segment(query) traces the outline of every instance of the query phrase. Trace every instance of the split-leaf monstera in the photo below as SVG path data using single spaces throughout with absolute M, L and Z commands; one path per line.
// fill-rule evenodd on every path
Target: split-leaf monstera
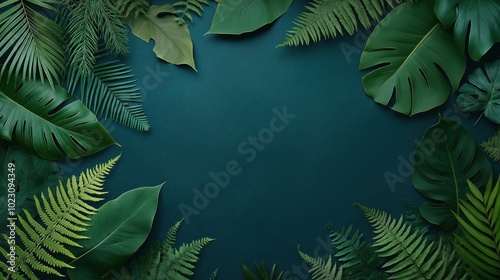
M 447 100 L 450 93 L 450 83 L 453 90 L 456 90 L 465 71 L 465 57 L 460 52 L 454 43 L 451 35 L 447 33 L 433 12 L 434 1 L 420 1 L 416 4 L 404 3 L 396 8 L 381 21 L 370 36 L 361 57 L 360 70 L 377 68 L 365 75 L 362 80 L 366 93 L 378 103 L 387 105 L 395 98 L 392 109 L 403 114 L 412 115 L 429 110 L 442 104 Z M 446 74 L 447 78 L 442 74 Z
M 500 2 L 497 0 L 437 0 L 435 8 L 435 13 L 447 29 L 453 25 L 454 37 L 456 44 L 464 54 L 467 46 L 470 57 L 475 60 L 480 60 L 483 55 L 493 46 L 495 42 L 500 42 Z
M 271 23 L 287 11 L 293 0 L 279 0 L 274 1 L 260 0 L 249 1 L 247 0 L 226 0 L 219 3 L 208 34 L 228 34 L 237 35 L 257 30 L 267 24 Z
M 63 157 L 63 152 L 73 159 L 94 153 L 116 143 L 90 110 L 80 101 L 75 99 L 64 89 L 57 87 L 53 90 L 50 85 L 35 81 L 28 81 L 23 84 L 19 80 L 11 79 L 3 74 L 0 78 L 0 137 L 25 150 L 33 152 L 46 159 L 57 159 Z
M 438 225 L 445 230 L 452 230 L 457 224 L 451 210 L 460 213 L 458 206 L 459 199 L 466 199 L 466 194 L 469 190 L 467 180 L 471 181 L 478 186 L 484 186 L 488 180 L 491 172 L 491 167 L 488 161 L 472 137 L 463 126 L 454 121 L 442 118 L 439 123 L 427 129 L 415 152 L 413 170 L 411 176 L 414 187 L 429 200 L 421 205 L 420 212 L 425 219 L 431 223 Z
M 467 112 L 484 111 L 484 115 L 490 120 L 496 124 L 500 124 L 500 60 L 493 61 L 495 62 L 486 63 L 484 73 L 481 68 L 476 69 L 468 78 L 469 82 L 462 85 L 458 91 L 461 93 L 457 99 L 457 103 L 462 111 Z

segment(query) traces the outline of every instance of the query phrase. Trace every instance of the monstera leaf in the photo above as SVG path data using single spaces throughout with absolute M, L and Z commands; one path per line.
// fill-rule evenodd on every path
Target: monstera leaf
M 496 124 L 500 124 L 500 60 L 495 61 L 490 63 L 486 63 L 485 68 L 485 72 L 480 68 L 476 69 L 468 78 L 469 82 L 462 85 L 458 91 L 461 93 L 457 99 L 457 102 L 461 110 L 467 112 L 484 111 L 484 115 L 490 120 Z
M 131 27 L 132 33 L 139 38 L 147 42 L 151 39 L 155 40 L 155 45 L 153 49 L 158 58 L 170 63 L 177 65 L 186 64 L 196 70 L 193 53 L 193 46 L 187 25 L 179 25 L 176 20 L 175 11 L 171 4 L 166 4 L 161 6 L 153 5 L 148 10 L 146 15 L 140 13 L 136 16 L 132 13 L 123 21 Z
M 495 43 L 500 41 L 500 2 L 497 0 L 437 0 L 435 8 L 435 12 L 438 17 L 446 28 L 451 27 L 454 23 L 454 39 L 460 50 L 464 53 L 467 45 L 469 54 L 472 59 L 478 61 Z
M 411 115 L 429 110 L 442 104 L 446 101 L 450 93 L 449 82 L 453 90 L 457 89 L 465 70 L 465 58 L 456 47 L 450 34 L 446 33 L 433 11 L 433 1 L 420 1 L 414 5 L 407 3 L 400 5 L 385 17 L 370 36 L 361 57 L 360 66 L 361 70 L 375 67 L 376 69 L 364 76 L 362 81 L 366 93 L 378 103 L 388 105 L 394 98 L 393 110 L 407 115 Z
M 484 186 L 488 181 L 491 171 L 491 167 L 488 161 L 472 137 L 463 126 L 452 120 L 440 119 L 439 123 L 427 129 L 415 152 L 414 165 L 411 176 L 414 187 L 429 200 L 421 205 L 420 210 L 423 217 L 431 223 L 438 225 L 445 230 L 449 230 L 456 226 L 456 221 L 451 210 L 460 213 L 458 203 L 460 199 L 465 200 L 469 189 L 467 181 L 468 179 L 478 186 Z
M 78 100 L 72 99 L 70 94 L 58 86 L 53 91 L 50 85 L 43 84 L 38 81 L 29 81 L 21 84 L 19 80 L 9 80 L 4 74 L 0 79 L 0 137 L 30 152 L 34 152 L 40 156 L 49 159 L 57 159 L 63 157 L 63 152 L 73 159 L 94 153 L 103 149 L 108 146 L 116 143 L 92 113 Z
M 238 35 L 244 33 L 255 31 L 265 25 L 274 21 L 284 13 L 287 11 L 293 0 L 281 0 L 277 1 L 261 0 L 221 0 L 218 5 L 210 28 L 207 34 L 229 34 Z
M 103 276 L 114 268 L 121 266 L 124 261 L 135 253 L 144 242 L 149 234 L 157 208 L 159 193 L 163 184 L 153 187 L 142 187 L 126 192 L 117 198 L 108 202 L 101 206 L 96 214 L 92 216 L 91 225 L 85 233 L 90 238 L 79 242 L 82 248 L 74 248 L 72 253 L 77 257 L 70 263 L 76 268 L 67 270 L 71 279 L 101 279 Z

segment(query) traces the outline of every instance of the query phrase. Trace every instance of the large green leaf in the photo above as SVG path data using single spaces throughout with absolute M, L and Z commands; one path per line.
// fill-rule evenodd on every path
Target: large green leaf
M 134 189 L 123 194 L 117 198 L 104 204 L 99 209 L 97 214 L 91 217 L 91 225 L 86 233 L 89 238 L 80 242 L 81 248 L 75 248 L 72 252 L 77 258 L 70 264 L 77 268 L 67 270 L 71 279 L 99 279 L 113 269 L 121 266 L 124 261 L 135 253 L 144 242 L 149 234 L 157 208 L 159 193 L 163 184 L 153 187 L 145 187 Z
M 467 112 L 484 111 L 484 115 L 490 120 L 496 124 L 500 124 L 500 60 L 496 60 L 496 61 L 485 64 L 485 72 L 480 68 L 476 69 L 468 78 L 469 82 L 462 85 L 458 90 L 460 94 L 457 99 L 457 102 L 461 110 Z
M 175 10 L 169 3 L 161 6 L 153 5 L 149 8 L 147 15 L 141 14 L 131 14 L 124 20 L 131 28 L 133 34 L 143 40 L 149 42 L 151 38 L 155 41 L 155 45 L 153 49 L 158 58 L 170 63 L 178 65 L 183 64 L 189 65 L 196 71 L 193 53 L 193 46 L 187 25 L 179 25 L 176 20 Z
M 377 68 L 364 76 L 362 81 L 366 93 L 378 103 L 388 105 L 394 99 L 393 110 L 407 115 L 411 115 L 426 111 L 442 104 L 446 101 L 450 93 L 450 82 L 453 90 L 457 89 L 465 70 L 465 57 L 460 52 L 454 43 L 450 34 L 446 33 L 433 11 L 433 1 L 420 1 L 414 5 L 407 3 L 400 5 L 384 18 L 371 35 L 361 56 L 360 69 Z M 443 75 L 445 73 L 449 81 Z
M 496 0 L 437 0 L 435 8 L 435 12 L 438 17 L 446 28 L 451 27 L 454 23 L 454 39 L 460 50 L 464 53 L 467 45 L 470 57 L 475 60 L 479 60 L 496 42 L 500 42 L 500 1 Z
M 221 0 L 218 5 L 210 28 L 207 34 L 229 34 L 238 35 L 243 33 L 255 31 L 265 25 L 274 21 L 284 13 L 287 11 L 293 0 Z
M 467 182 L 468 179 L 477 185 L 484 186 L 488 180 L 491 170 L 490 164 L 472 137 L 464 127 L 452 120 L 440 119 L 439 123 L 427 129 L 415 152 L 414 159 L 414 165 L 411 176 L 414 187 L 429 200 L 423 203 L 420 209 L 422 216 L 431 223 L 438 225 L 443 229 L 448 230 L 456 226 L 456 220 L 453 216 L 451 210 L 459 213 L 458 204 L 459 199 L 466 199 L 466 194 L 469 190 Z
M 49 86 L 37 81 L 28 81 L 23 84 L 15 80 L 8 80 L 7 76 L 3 74 L 0 78 L 0 138 L 10 141 L 15 145 L 47 159 L 55 159 L 63 157 L 63 151 L 71 158 L 77 158 L 97 152 L 112 144 L 116 144 L 104 127 L 98 121 L 91 111 L 83 105 L 81 101 L 75 99 L 66 91 L 58 86 L 54 90 Z
M 0 158 L 2 158 L 0 169 L 0 174 L 8 174 L 8 164 L 12 163 L 16 164 L 14 170 L 16 191 L 15 194 L 15 214 L 17 215 L 23 212 L 23 209 L 29 212 L 33 217 L 37 216 L 34 196 L 43 193 L 46 195 L 49 188 L 54 189 L 58 185 L 59 173 L 59 169 L 56 163 L 48 160 L 43 159 L 33 154 L 28 153 L 21 150 L 10 147 L 2 141 L 0 144 Z M 7 175 L 0 177 L 0 186 L 6 186 L 0 188 L 0 220 L 7 220 L 8 214 L 8 191 L 6 187 L 9 184 Z M 0 233 L 6 233 L 9 229 L 7 227 L 0 229 Z M 4 241 L 1 239 L 0 244 Z

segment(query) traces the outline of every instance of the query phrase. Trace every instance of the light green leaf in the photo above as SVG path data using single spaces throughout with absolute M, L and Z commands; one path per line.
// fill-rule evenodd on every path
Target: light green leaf
M 244 33 L 255 31 L 265 25 L 274 21 L 284 13 L 287 11 L 293 0 L 221 0 L 218 5 L 217 9 L 210 28 L 207 34 L 229 34 L 238 35 Z
M 106 203 L 98 209 L 98 213 L 92 216 L 91 225 L 86 233 L 89 238 L 80 242 L 81 248 L 76 248 L 71 251 L 77 257 L 70 263 L 77 268 L 68 270 L 68 274 L 71 279 L 99 279 L 113 269 L 121 266 L 124 261 L 135 253 L 144 242 L 149 234 L 157 208 L 159 193 L 163 184 L 153 187 L 145 187 L 134 189 L 123 194 L 117 198 Z
M 75 99 L 64 89 L 57 87 L 53 90 L 50 86 L 37 81 L 29 81 L 23 84 L 15 80 L 9 80 L 4 74 L 0 79 L 0 137 L 29 152 L 34 152 L 40 156 L 49 159 L 63 158 L 63 152 L 73 159 L 92 154 L 116 143 L 111 137 L 106 130 L 98 121 L 93 113 L 80 101 Z
M 478 67 L 468 78 L 469 83 L 466 83 L 461 86 L 458 91 L 460 94 L 457 99 L 457 103 L 462 111 L 467 112 L 484 111 L 484 115 L 491 121 L 497 124 L 500 124 L 500 59 L 495 61 L 485 64 L 485 71 Z
M 139 14 L 135 15 L 131 14 L 124 20 L 131 28 L 133 34 L 143 40 L 149 42 L 151 38 L 155 41 L 155 45 L 153 49 L 158 58 L 170 63 L 177 65 L 186 64 L 196 70 L 193 53 L 193 46 L 187 25 L 179 25 L 175 19 L 175 10 L 169 3 L 161 6 L 153 5 L 149 8 L 147 15 Z
M 451 27 L 454 23 L 454 39 L 461 52 L 465 54 L 466 44 L 471 58 L 477 61 L 497 42 L 500 42 L 500 2 L 497 0 L 437 0 L 435 8 L 435 12 L 438 17 L 446 28 Z
M 412 115 L 432 109 L 442 104 L 447 100 L 450 93 L 449 83 L 453 90 L 457 89 L 465 70 L 465 57 L 460 52 L 454 43 L 450 34 L 446 33 L 433 11 L 433 1 L 420 1 L 414 5 L 407 3 L 400 5 L 384 18 L 371 35 L 361 56 L 360 69 L 377 68 L 363 77 L 363 85 L 366 92 L 376 102 L 387 106 L 393 98 L 394 102 L 391 108 L 396 111 L 408 115 Z
M 427 129 L 415 152 L 414 165 L 411 176 L 414 187 L 429 200 L 423 203 L 420 209 L 422 216 L 431 223 L 438 225 L 443 229 L 448 230 L 456 226 L 456 221 L 453 216 L 451 210 L 459 213 L 458 204 L 459 199 L 467 200 L 466 195 L 469 190 L 467 180 L 469 179 L 477 185 L 484 186 L 488 180 L 491 172 L 491 167 L 488 161 L 472 137 L 464 127 L 452 120 L 440 119 L 439 123 Z

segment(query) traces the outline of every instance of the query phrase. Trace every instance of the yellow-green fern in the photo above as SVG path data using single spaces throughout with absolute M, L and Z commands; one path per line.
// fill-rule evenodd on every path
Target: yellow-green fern
M 35 220 L 29 212 L 24 209 L 24 214 L 10 219 L 15 225 L 15 233 L 3 236 L 12 247 L 8 249 L 14 251 L 16 256 L 5 263 L 0 262 L 2 279 L 38 279 L 34 271 L 63 276 L 57 269 L 64 268 L 72 268 L 66 261 L 75 257 L 68 248 L 72 246 L 79 247 L 78 240 L 88 238 L 82 235 L 88 225 L 89 215 L 95 214 L 97 209 L 87 203 L 103 200 L 100 196 L 106 193 L 102 188 L 104 179 L 118 160 L 119 156 L 103 164 L 98 165 L 93 169 L 88 169 L 79 176 L 78 181 L 75 176 L 67 180 L 65 188 L 61 180 L 54 193 L 49 187 L 47 197 L 42 193 L 40 197 L 34 196 L 37 211 L 41 221 Z M 5 249 L 0 248 L 0 253 L 4 256 L 9 256 Z M 15 240 L 15 244 L 11 240 Z
M 322 39 L 335 38 L 338 34 L 343 35 L 345 30 L 348 34 L 352 35 L 358 28 L 358 20 L 364 28 L 370 28 L 372 20 L 378 22 L 380 17 L 386 8 L 386 4 L 391 8 L 400 3 L 406 0 L 314 0 L 310 2 L 310 6 L 306 6 L 307 12 L 301 13 L 294 21 L 295 26 L 287 32 L 286 40 L 277 46 L 291 46 L 308 45 L 311 41 L 316 42 Z
M 343 271 L 342 266 L 337 269 L 337 265 L 335 263 L 332 268 L 332 259 L 330 255 L 326 263 L 322 258 L 318 257 L 319 258 L 314 258 L 300 251 L 300 246 L 298 250 L 300 256 L 305 262 L 311 266 L 311 269 L 307 272 L 312 274 L 312 280 L 341 280 Z
M 380 257 L 387 257 L 386 261 L 383 267 L 387 273 L 391 275 L 388 279 L 453 279 L 458 278 L 457 271 L 460 262 L 456 260 L 454 252 L 449 250 L 447 246 L 443 245 L 441 241 L 437 244 L 430 242 L 418 231 L 413 231 L 410 225 L 404 224 L 402 216 L 397 220 L 393 218 L 385 212 L 358 204 L 374 228 L 375 238 L 374 236 L 375 243 L 373 245 Z

